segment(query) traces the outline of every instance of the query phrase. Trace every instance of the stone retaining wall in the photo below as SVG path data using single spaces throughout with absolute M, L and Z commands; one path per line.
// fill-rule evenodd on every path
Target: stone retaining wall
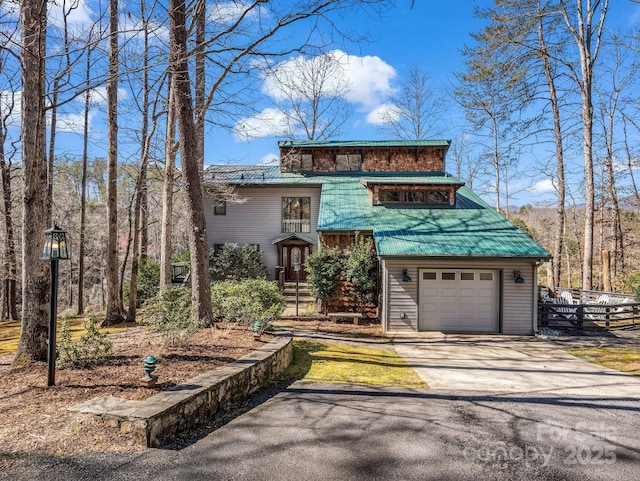
M 71 410 L 94 415 L 110 425 L 119 428 L 122 432 L 130 434 L 135 442 L 150 447 L 158 447 L 169 442 L 177 435 L 199 424 L 207 418 L 228 407 L 234 402 L 245 397 L 265 385 L 288 367 L 292 360 L 293 349 L 292 338 L 281 336 L 265 346 L 235 361 L 214 370 L 195 377 L 185 383 L 141 401 L 124 400 L 110 396 L 97 398 L 71 408 Z

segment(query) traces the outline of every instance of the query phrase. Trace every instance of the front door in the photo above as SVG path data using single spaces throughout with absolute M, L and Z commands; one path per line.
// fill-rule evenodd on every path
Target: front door
M 281 263 L 285 270 L 285 280 L 288 281 L 296 280 L 296 269 L 298 269 L 299 277 L 299 281 L 306 281 L 306 272 L 304 268 L 304 264 L 310 252 L 310 244 L 300 240 L 293 240 L 289 242 L 283 242 L 281 249 L 282 254 Z

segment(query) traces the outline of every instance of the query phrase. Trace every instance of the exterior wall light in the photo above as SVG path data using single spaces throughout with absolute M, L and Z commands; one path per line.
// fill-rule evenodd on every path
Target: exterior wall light
M 514 282 L 517 284 L 524 284 L 525 282 L 524 278 L 521 275 L 520 271 L 515 271 L 513 272 L 514 278 Z
M 44 232 L 44 244 L 41 260 L 50 261 L 51 265 L 50 300 L 48 343 L 48 354 L 47 358 L 48 372 L 47 386 L 55 385 L 56 332 L 57 322 L 57 302 L 58 280 L 58 260 L 69 260 L 69 254 L 67 246 L 66 231 L 62 230 L 55 223 L 52 227 Z
M 408 269 L 403 269 L 402 272 L 403 277 L 402 280 L 404 282 L 411 282 L 412 280 L 410 276 L 408 274 Z

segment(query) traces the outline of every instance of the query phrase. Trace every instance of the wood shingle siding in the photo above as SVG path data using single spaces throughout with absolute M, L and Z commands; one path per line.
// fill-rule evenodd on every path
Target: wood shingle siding
M 418 147 L 363 148 L 347 147 L 338 148 L 326 147 L 315 147 L 311 149 L 299 148 L 281 148 L 281 158 L 285 159 L 300 155 L 312 154 L 312 165 L 313 172 L 336 172 L 336 155 L 361 155 L 362 162 L 359 171 L 366 172 L 445 172 L 445 153 L 448 147 L 438 146 L 430 147 L 429 146 Z M 289 171 L 288 166 L 294 168 L 297 164 L 293 163 L 281 162 L 282 171 Z

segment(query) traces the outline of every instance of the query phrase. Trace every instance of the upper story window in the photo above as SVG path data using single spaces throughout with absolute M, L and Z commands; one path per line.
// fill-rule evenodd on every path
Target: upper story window
M 362 163 L 362 159 L 361 154 L 336 154 L 336 171 L 361 171 Z
M 303 171 L 313 171 L 313 158 L 312 154 L 306 154 L 290 152 L 283 158 L 284 171 L 290 172 Z
M 425 195 L 424 191 L 404 191 L 404 203 L 421 204 L 425 204 Z
M 450 201 L 449 196 L 449 191 L 437 191 L 433 190 L 431 191 L 427 191 L 427 203 L 434 205 L 449 205 Z
M 282 197 L 282 232 L 288 232 L 309 233 L 311 230 L 310 197 Z
M 214 199 L 214 215 L 226 215 L 226 211 L 227 203 L 225 200 L 220 200 L 216 199 L 215 201 Z
M 391 190 L 381 190 L 378 197 L 380 203 L 397 203 L 401 202 L 401 194 L 399 191 Z
M 422 205 L 453 205 L 450 195 L 450 191 L 446 190 L 404 190 L 400 188 L 397 189 L 383 188 L 378 191 L 377 196 L 373 201 L 377 204 L 399 204 Z

